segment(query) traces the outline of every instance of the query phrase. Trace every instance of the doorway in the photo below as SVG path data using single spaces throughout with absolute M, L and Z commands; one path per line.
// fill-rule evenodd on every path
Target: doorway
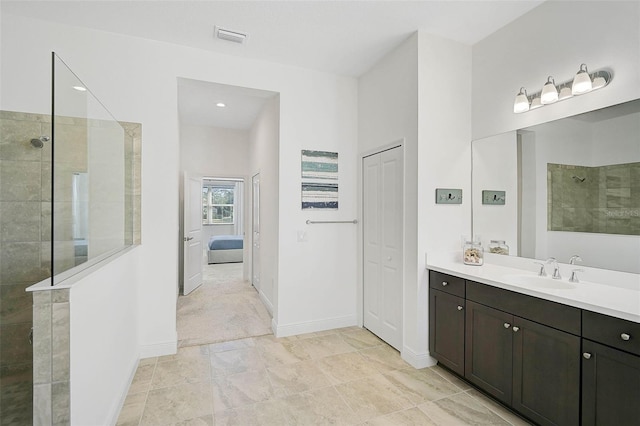
M 399 351 L 402 347 L 403 321 L 403 182 L 403 148 L 401 145 L 364 157 L 362 165 L 363 204 L 363 326 Z
M 251 270 L 252 284 L 257 291 L 260 292 L 260 174 L 258 173 L 252 177 L 252 250 L 251 263 L 252 261 Z

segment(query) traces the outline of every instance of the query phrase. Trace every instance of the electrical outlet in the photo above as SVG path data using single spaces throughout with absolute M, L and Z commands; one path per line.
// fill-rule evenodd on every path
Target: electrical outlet
M 505 205 L 506 195 L 506 191 L 482 190 L 482 204 L 489 205 Z
M 436 204 L 462 204 L 462 189 L 450 189 L 436 188 Z

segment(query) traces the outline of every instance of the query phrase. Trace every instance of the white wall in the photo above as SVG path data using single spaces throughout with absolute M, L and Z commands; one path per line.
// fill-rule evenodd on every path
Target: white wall
M 428 354 L 428 275 L 426 269 L 425 256 L 436 256 L 444 252 L 461 251 L 460 236 L 471 232 L 471 105 L 471 47 L 455 42 L 419 32 L 419 146 L 417 158 L 418 176 L 418 186 L 416 195 L 418 200 L 417 221 L 417 285 L 406 298 L 415 306 L 414 337 L 408 343 L 416 354 L 420 354 L 424 365 L 432 361 L 423 354 Z M 462 205 L 435 205 L 435 188 L 460 188 L 464 192 Z
M 296 230 L 306 228 L 304 221 L 310 215 L 300 210 L 300 149 L 334 150 L 340 152 L 340 210 L 333 212 L 316 212 L 312 218 L 353 218 L 356 213 L 356 172 L 349 166 L 356 163 L 357 123 L 357 83 L 355 79 L 278 64 L 222 55 L 170 44 L 23 18 L 3 13 L 1 19 L 1 109 L 45 113 L 49 112 L 50 52 L 56 51 L 118 119 L 142 123 L 144 141 L 142 151 L 142 245 L 137 250 L 136 263 L 121 264 L 109 273 L 116 280 L 122 275 L 137 278 L 128 284 L 128 293 L 138 293 L 137 305 L 112 303 L 119 314 L 131 319 L 131 311 L 136 311 L 139 349 L 142 357 L 166 354 L 176 351 L 176 294 L 178 274 L 178 248 L 181 243 L 178 218 L 179 142 L 177 107 L 177 81 L 178 77 L 280 92 L 278 220 L 278 245 L 263 246 L 263 250 L 278 253 L 277 296 L 279 301 L 276 330 L 280 333 L 355 324 L 356 252 L 355 229 L 333 228 L 314 229 L 304 250 L 296 240 Z M 78 375 L 87 366 L 75 362 L 72 355 L 72 370 Z M 82 408 L 90 411 L 95 400 Z M 318 271 L 316 265 L 332 265 Z M 94 282 L 94 277 L 87 277 L 88 285 Z M 123 371 L 130 366 L 121 364 Z
M 640 93 L 640 2 L 606 1 L 591 1 L 579 2 L 579 12 L 575 12 L 577 2 L 565 1 L 548 1 L 473 46 L 473 140 L 541 123 L 638 98 Z M 586 63 L 591 71 L 608 67 L 613 73 L 613 79 L 608 86 L 600 90 L 521 114 L 513 114 L 513 104 L 516 93 L 523 85 L 531 93 L 539 91 L 549 75 L 553 76 L 558 83 L 572 79 L 582 63 Z
M 434 363 L 428 355 L 428 280 L 426 272 L 425 255 L 460 250 L 460 234 L 470 233 L 470 145 L 471 47 L 423 33 L 418 32 L 384 58 L 360 79 L 359 94 L 359 150 L 362 155 L 400 139 L 404 139 L 405 179 L 404 255 L 403 322 L 404 331 L 402 357 L 415 366 L 420 368 Z M 463 205 L 435 206 L 435 190 L 442 187 L 463 189 Z
M 415 356 L 408 347 L 415 338 L 415 317 L 416 259 L 417 174 L 418 132 L 418 37 L 417 32 L 382 59 L 359 80 L 359 103 L 358 118 L 359 126 L 358 149 L 360 156 L 371 154 L 403 140 L 404 159 L 404 184 L 403 253 L 404 257 L 403 272 L 403 341 L 402 356 L 414 363 Z M 362 322 L 362 258 L 358 258 L 359 284 L 358 300 L 359 307 L 358 320 Z M 362 164 L 358 164 L 358 186 L 362 187 Z M 359 239 L 361 253 L 362 249 L 362 236 L 360 227 Z
M 263 108 L 250 130 L 249 135 L 249 142 L 250 162 L 246 190 L 248 202 L 246 211 L 247 223 L 246 229 L 248 237 L 244 253 L 245 265 L 251 272 L 253 258 L 252 253 L 253 242 L 252 223 L 253 202 L 252 197 L 252 177 L 260 173 L 260 242 L 261 248 L 259 266 L 260 283 L 259 294 L 269 311 L 274 317 L 274 324 L 277 324 L 277 308 L 278 251 L 270 249 L 278 246 L 279 225 L 278 221 L 279 211 L 279 159 L 280 123 L 280 101 L 279 96 L 274 96 Z
M 510 247 L 510 255 L 517 255 L 518 237 L 518 198 L 517 137 L 516 132 L 509 132 L 480 140 L 473 141 L 473 208 L 473 233 L 479 236 L 486 251 L 490 240 L 504 240 Z M 501 190 L 506 191 L 505 205 L 483 205 L 482 190 Z
M 70 377 L 71 389 L 71 424 L 82 425 L 96 425 L 115 424 L 126 390 L 135 371 L 139 355 L 137 317 L 136 309 L 138 305 L 139 299 L 136 289 L 141 277 L 136 269 L 141 253 L 141 247 L 137 247 L 76 283 L 70 290 L 70 344 L 71 364 Z

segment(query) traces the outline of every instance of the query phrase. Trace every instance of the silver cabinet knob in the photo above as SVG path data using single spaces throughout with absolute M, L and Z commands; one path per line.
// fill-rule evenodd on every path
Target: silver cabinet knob
M 625 341 L 629 341 L 631 336 L 630 335 L 626 333 L 622 333 L 620 337 L 621 337 L 621 339 Z
M 448 284 L 448 282 L 447 281 L 443 281 L 442 284 L 442 286 L 447 286 Z
M 457 309 L 458 311 L 462 311 L 463 310 L 463 306 L 459 305 L 458 304 Z
M 504 323 L 503 325 L 505 329 L 507 329 L 511 327 L 511 324 L 507 323 Z
M 583 352 L 583 357 L 586 359 L 590 359 L 592 355 L 589 353 L 585 352 L 584 354 Z
M 519 331 L 519 327 L 515 326 L 512 328 L 514 332 L 515 332 Z

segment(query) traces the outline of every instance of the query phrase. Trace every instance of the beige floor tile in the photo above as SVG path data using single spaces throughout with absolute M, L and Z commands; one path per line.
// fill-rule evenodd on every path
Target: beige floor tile
M 274 389 L 288 395 L 307 391 L 332 385 L 329 378 L 324 374 L 315 361 L 304 361 L 296 363 L 270 367 L 267 369 L 270 380 L 273 385 Z
M 301 343 L 303 341 L 276 342 L 269 342 L 268 340 L 256 341 L 258 350 L 263 360 L 267 366 L 274 366 L 298 362 L 310 359 L 310 357 Z
M 212 353 L 210 356 L 211 372 L 212 376 L 221 376 L 252 371 L 264 371 L 265 365 L 256 348 L 251 347 L 242 349 L 230 350 L 222 352 Z
M 210 354 L 232 350 L 243 349 L 253 347 L 255 347 L 255 341 L 253 337 L 249 337 L 251 338 L 246 338 L 228 341 L 211 344 L 208 346 Z
M 462 390 L 428 368 L 418 370 L 410 367 L 406 369 L 391 371 L 383 375 L 394 385 L 403 392 L 404 395 L 415 404 L 419 404 L 426 401 L 431 401 L 443 398 L 458 393 L 462 392 Z
M 136 371 L 128 392 L 130 394 L 145 393 L 150 389 L 154 371 L 155 369 L 155 364 L 149 363 L 144 364 L 140 363 Z
M 213 379 L 213 390 L 214 412 L 220 412 L 229 409 L 243 406 L 250 405 L 272 399 L 276 396 L 274 389 L 268 377 L 266 370 L 265 371 L 241 373 L 232 375 L 215 377 Z
M 382 345 L 385 345 L 385 343 L 372 333 L 365 329 L 361 328 L 349 328 L 344 330 L 339 333 L 344 341 L 358 350 Z
M 438 425 L 423 412 L 417 408 L 408 409 L 370 420 L 363 425 L 370 426 L 436 426 Z
M 515 426 L 528 426 L 532 424 L 530 423 L 509 410 L 493 400 L 489 398 L 476 389 L 467 390 L 467 394 L 481 403 L 504 419 L 512 425 Z
M 313 359 L 317 359 L 333 355 L 334 355 L 356 351 L 354 347 L 348 344 L 337 334 L 328 334 L 301 340 L 301 345 L 305 350 Z
M 509 426 L 509 423 L 482 404 L 477 400 L 465 393 L 460 393 L 449 397 L 431 402 L 427 402 L 418 406 L 420 410 L 426 413 L 436 424 L 445 426 L 490 425 L 498 425 Z
M 210 380 L 211 372 L 210 362 L 206 346 L 181 348 L 176 355 L 160 358 L 156 365 L 151 384 L 151 389 L 155 389 L 187 383 L 193 383 Z
M 327 387 L 290 396 L 279 400 L 288 425 L 346 425 L 357 424 L 358 420 L 357 416 L 354 412 L 346 403 L 334 387 Z
M 401 358 L 400 353 L 391 347 L 385 344 L 385 345 L 360 350 L 360 354 L 373 363 L 380 372 L 385 372 L 407 368 L 411 366 Z
M 207 415 L 201 417 L 190 419 L 183 421 L 175 423 L 175 426 L 214 426 L 214 419 L 213 415 Z
M 273 425 L 285 425 L 286 421 L 282 412 L 279 401 L 274 400 L 263 402 L 215 413 L 215 426 L 226 426 Z
M 118 426 L 137 426 L 140 422 L 141 417 L 142 417 L 146 401 L 147 393 L 143 392 L 144 393 L 128 394 L 126 398 L 116 424 Z
M 213 414 L 213 400 L 211 383 L 209 381 L 163 388 L 149 391 L 142 419 L 140 425 L 160 426 L 172 424 Z
M 452 373 L 448 370 L 438 365 L 429 368 L 443 377 L 458 387 L 464 390 L 469 390 L 473 387 L 467 382 L 461 379 L 456 375 Z
M 318 360 L 318 365 L 322 370 L 330 379 L 333 385 L 347 382 L 378 374 L 378 371 L 374 363 L 364 358 L 358 351 L 326 357 Z
M 357 415 L 359 421 L 363 421 L 391 413 L 397 411 L 410 408 L 414 406 L 403 394 L 399 389 L 398 389 L 383 376 L 379 374 L 362 379 L 335 386 L 335 387 L 348 405 Z

